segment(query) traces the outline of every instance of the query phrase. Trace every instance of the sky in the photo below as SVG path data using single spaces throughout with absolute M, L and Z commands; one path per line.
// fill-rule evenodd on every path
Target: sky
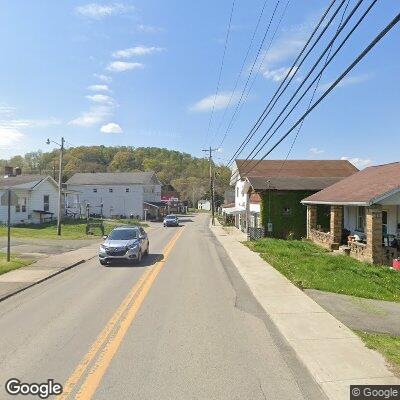
M 4 0 L 0 17 L 0 36 L 2 40 L 2 61 L 0 65 L 0 160 L 39 149 L 46 151 L 54 147 L 45 144 L 47 137 L 59 143 L 61 136 L 65 137 L 68 146 L 92 145 L 153 146 L 179 150 L 198 156 L 204 156 L 203 149 L 209 146 L 220 149 L 215 154 L 217 163 L 226 163 L 251 129 L 284 77 L 330 0 L 280 0 L 263 47 L 256 61 L 256 55 L 276 5 L 277 0 L 267 0 L 247 59 L 246 53 L 265 0 L 235 0 L 228 41 L 226 35 L 232 4 L 231 0 L 210 1 L 148 0 L 101 2 L 62 0 Z M 370 165 L 399 161 L 400 133 L 398 120 L 400 84 L 398 47 L 400 31 L 397 25 L 306 119 L 289 155 L 293 159 L 332 159 L 347 158 L 361 168 Z M 380 0 L 323 74 L 315 94 L 315 101 L 398 12 L 398 2 L 391 0 Z M 291 84 L 240 157 L 245 158 L 273 121 L 301 81 L 328 41 L 324 39 L 296 74 Z M 307 108 L 311 93 L 270 141 L 271 145 L 284 134 Z M 285 158 L 294 139 L 295 131 L 267 157 L 276 159 Z M 339 19 L 326 30 L 330 39 L 338 27 Z M 355 21 L 371 1 L 366 0 L 351 21 Z M 357 1 L 350 0 L 345 17 Z M 222 70 L 221 63 L 226 43 L 226 49 Z

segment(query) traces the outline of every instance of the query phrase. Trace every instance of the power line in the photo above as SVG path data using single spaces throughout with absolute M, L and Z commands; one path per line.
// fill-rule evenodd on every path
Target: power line
M 250 94 L 256 80 L 261 68 L 263 65 L 268 54 L 270 48 L 275 38 L 277 32 L 280 26 L 291 0 L 288 0 L 284 8 L 277 25 L 272 36 L 270 41 L 264 53 L 262 60 L 258 63 L 258 67 L 257 71 L 252 80 L 244 99 L 240 104 L 237 111 L 233 116 L 221 141 L 219 145 L 220 146 L 222 145 L 225 139 L 230 132 L 240 113 L 243 107 L 246 102 L 249 95 Z
M 238 84 L 243 71 L 245 65 L 252 46 L 262 18 L 268 0 L 265 0 L 264 2 L 259 16 L 254 30 L 248 47 L 244 58 L 239 72 L 235 82 L 234 87 L 231 93 L 231 95 L 227 104 L 225 108 L 219 125 L 216 132 L 216 136 L 217 136 L 225 118 L 226 113 L 231 103 Z
M 311 113 L 328 94 L 338 85 L 359 62 L 373 49 L 376 45 L 400 20 L 400 13 L 398 13 L 393 19 L 372 41 L 357 57 L 336 80 L 330 86 L 318 99 L 296 122 L 272 147 L 269 151 L 265 153 L 261 159 L 253 166 L 252 165 L 252 169 L 268 156 L 291 132 L 296 128 L 307 115 Z
M 374 0 L 342 41 L 334 53 L 325 64 L 323 68 L 319 72 L 314 79 L 308 86 L 300 97 L 295 103 L 290 110 L 260 148 L 254 154 L 254 151 L 258 148 L 279 119 L 299 92 L 320 62 L 325 54 L 328 52 L 331 46 L 344 28 L 363 0 L 359 0 L 348 16 L 345 21 L 335 34 L 324 50 L 294 93 L 278 115 L 265 133 L 254 147 L 253 149 L 246 158 L 247 161 L 250 157 L 253 159 L 259 154 L 262 149 L 269 141 L 276 132 L 283 124 L 297 106 L 308 92 L 319 77 L 337 55 L 347 41 L 363 20 L 378 0 Z M 244 162 L 247 164 L 248 161 Z
M 235 0 L 233 0 L 232 3 L 229 20 L 225 41 L 223 53 L 220 67 L 219 72 L 216 90 L 215 92 L 214 99 L 207 130 L 207 137 L 210 130 L 214 112 L 215 110 L 216 99 L 218 95 L 221 81 L 223 67 L 224 65 L 225 57 L 228 44 L 228 41 L 231 29 L 231 25 L 235 4 Z
M 242 151 L 243 149 L 252 138 L 252 133 L 255 128 L 262 117 L 276 97 L 289 76 L 294 75 L 299 70 L 294 68 L 313 39 L 316 33 L 322 24 L 326 17 L 329 12 L 337 0 L 332 0 L 332 1 L 324 12 L 313 31 L 310 35 L 308 39 L 302 49 L 289 69 L 285 77 L 282 81 L 267 105 L 258 119 L 248 134 L 234 154 L 228 162 L 229 166 L 234 160 Z M 346 0 L 342 0 L 342 2 L 338 7 L 326 25 L 325 30 L 330 24 Z M 303 59 L 303 62 L 315 46 L 323 35 L 324 31 L 322 31 L 314 43 L 313 47 L 309 50 Z M 282 94 L 287 87 L 286 86 L 280 95 Z
M 305 119 L 304 118 L 298 127 L 296 134 L 288 151 L 284 160 L 281 165 L 280 170 L 277 172 L 279 176 L 281 172 L 293 149 L 302 128 L 304 124 Z M 316 92 L 318 88 L 323 74 L 319 74 L 319 75 L 311 97 L 308 105 L 307 110 L 309 109 L 314 99 Z M 348 0 L 339 23 L 337 30 L 338 31 L 343 21 L 346 12 L 350 3 L 350 0 Z M 332 50 L 333 48 L 333 42 L 327 54 L 327 56 L 325 60 L 325 65 L 323 66 L 326 66 Z
M 253 73 L 254 68 L 259 56 L 264 44 L 266 38 L 269 32 L 270 27 L 275 16 L 276 11 L 281 0 L 277 0 L 275 7 L 265 32 L 260 45 L 257 52 L 255 59 L 252 65 L 248 76 L 246 80 L 245 85 L 242 91 L 238 102 L 236 105 L 234 112 L 228 125 L 228 129 L 231 124 L 234 117 L 238 111 L 239 106 L 241 103 L 246 89 Z

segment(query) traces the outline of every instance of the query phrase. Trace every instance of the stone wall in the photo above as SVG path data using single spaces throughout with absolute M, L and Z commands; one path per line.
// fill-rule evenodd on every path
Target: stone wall
M 309 239 L 311 240 L 315 243 L 331 250 L 332 249 L 333 239 L 332 235 L 328 232 L 323 232 L 316 229 L 309 229 Z

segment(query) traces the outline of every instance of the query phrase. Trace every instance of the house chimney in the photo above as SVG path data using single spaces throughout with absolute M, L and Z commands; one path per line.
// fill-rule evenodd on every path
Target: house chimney
M 16 167 L 14 172 L 15 176 L 18 176 L 22 174 L 22 170 L 21 167 Z
M 13 167 L 9 166 L 5 166 L 4 169 L 4 176 L 7 177 L 13 176 Z

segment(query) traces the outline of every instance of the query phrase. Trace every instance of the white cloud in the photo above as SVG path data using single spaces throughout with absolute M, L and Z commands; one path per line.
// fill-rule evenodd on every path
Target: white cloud
M 141 46 L 137 46 L 135 47 L 129 48 L 117 51 L 113 53 L 113 57 L 116 58 L 129 58 L 133 56 L 141 56 L 151 54 L 156 52 L 160 52 L 165 50 L 165 48 L 152 46 L 152 47 Z
M 361 74 L 359 75 L 358 75 L 346 77 L 340 81 L 336 87 L 343 87 L 357 84 L 365 82 L 371 79 L 372 75 L 370 74 Z M 331 81 L 323 84 L 319 86 L 319 90 L 324 91 L 328 89 L 334 82 L 335 81 Z
M 267 79 L 273 80 L 275 82 L 279 82 L 283 80 L 286 76 L 290 70 L 290 68 L 286 67 L 282 67 L 280 68 L 270 70 L 266 69 L 265 69 L 263 73 L 263 76 Z M 293 76 L 296 71 L 296 68 L 293 68 L 289 75 L 289 77 Z
M 0 122 L 0 149 L 9 149 L 16 146 L 19 143 L 25 138 L 24 134 L 18 130 L 7 126 L 3 126 L 2 122 L 1 124 Z
M 110 105 L 114 104 L 114 101 L 112 97 L 102 94 L 97 94 L 93 95 L 87 95 L 86 98 L 96 103 L 108 104 Z
M 357 157 L 351 158 L 344 156 L 340 158 L 342 159 L 340 160 L 347 160 L 356 166 L 357 168 L 362 169 L 372 164 L 372 160 L 367 158 L 359 158 Z
M 123 133 L 123 131 L 119 124 L 111 122 L 106 124 L 101 127 L 100 131 L 107 134 L 114 134 Z
M 107 70 L 114 72 L 120 72 L 137 69 L 140 69 L 144 67 L 144 64 L 136 62 L 130 62 L 114 61 L 107 66 Z
M 223 109 L 229 104 L 229 100 L 232 94 L 231 92 L 225 92 L 217 95 L 218 96 L 212 95 L 208 96 L 200 100 L 191 106 L 189 107 L 189 111 L 198 112 L 211 111 L 214 105 L 214 98 L 215 100 L 215 110 Z M 230 107 L 231 106 L 235 105 L 239 99 L 239 94 L 233 94 L 232 99 L 230 103 Z
M 93 19 L 100 20 L 106 17 L 116 15 L 122 14 L 133 10 L 133 6 L 129 6 L 119 3 L 114 3 L 106 5 L 102 5 L 97 3 L 91 3 L 85 5 L 76 7 L 76 12 L 81 15 Z
M 17 108 L 4 105 L 0 105 L 0 116 L 3 117 L 7 117 L 12 116 L 15 112 L 16 109 Z
M 155 26 L 140 24 L 138 25 L 137 26 L 137 30 L 141 32 L 146 33 L 152 34 L 162 32 L 163 30 L 163 28 Z
M 97 91 L 110 92 L 108 85 L 98 84 L 94 85 L 92 85 L 87 88 L 92 91 Z
M 325 150 L 319 149 L 315 147 L 313 147 L 309 149 L 309 152 L 312 154 L 317 155 L 322 154 L 326 151 Z
M 112 107 L 108 106 L 94 106 L 88 111 L 82 112 L 80 116 L 70 121 L 68 124 L 73 125 L 85 127 L 90 127 L 101 123 L 112 114 Z
M 112 82 L 112 78 L 109 76 L 101 74 L 95 74 L 97 73 L 93 74 L 93 76 L 101 81 L 106 83 L 110 83 Z

